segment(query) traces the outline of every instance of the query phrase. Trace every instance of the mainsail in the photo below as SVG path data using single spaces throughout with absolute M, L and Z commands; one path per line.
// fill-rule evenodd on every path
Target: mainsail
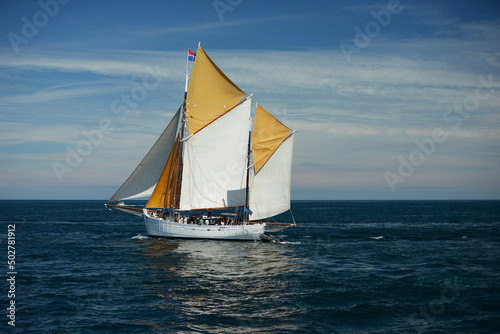
M 250 115 L 251 99 L 248 98 L 222 116 L 205 127 L 185 141 L 184 152 L 184 161 L 181 193 L 180 210 L 185 210 L 241 206 L 245 205 L 245 188 L 247 157 L 248 135 L 250 128 Z

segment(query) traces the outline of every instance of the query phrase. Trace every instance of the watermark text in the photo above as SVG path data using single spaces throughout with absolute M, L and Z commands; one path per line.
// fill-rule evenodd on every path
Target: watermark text
M 37 36 L 40 30 L 46 26 L 50 20 L 58 14 L 60 9 L 60 5 L 65 5 L 71 0 L 41 0 L 37 2 L 41 9 L 33 14 L 34 15 L 30 19 L 25 16 L 21 17 L 22 25 L 19 34 L 12 32 L 12 31 L 7 34 L 8 39 L 14 52 L 17 54 L 19 53 L 19 47 L 24 44 L 28 44 L 30 40 Z
M 415 172 L 416 168 L 424 163 L 428 157 L 432 155 L 436 150 L 437 144 L 442 144 L 447 140 L 448 134 L 441 128 L 434 128 L 430 137 L 422 139 L 417 138 L 414 142 L 417 148 L 412 151 L 407 157 L 399 155 L 399 164 L 396 171 L 388 171 L 384 172 L 384 177 L 390 190 L 394 192 L 398 183 L 402 183 Z M 486 79 L 481 75 L 478 79 L 479 83 L 476 87 L 474 93 L 469 95 L 460 103 L 455 103 L 452 108 L 446 111 L 442 117 L 446 124 L 450 124 L 453 130 L 457 130 L 461 127 L 463 120 L 469 118 L 473 112 L 477 111 L 481 101 L 487 100 L 495 90 L 491 73 Z
M 16 318 L 16 277 L 17 273 L 16 268 L 16 246 L 15 248 L 16 240 L 15 236 L 16 228 L 16 224 L 8 224 L 7 245 L 7 257 L 8 269 L 7 274 L 8 290 L 7 294 L 9 301 L 7 311 L 8 325 L 15 326 Z

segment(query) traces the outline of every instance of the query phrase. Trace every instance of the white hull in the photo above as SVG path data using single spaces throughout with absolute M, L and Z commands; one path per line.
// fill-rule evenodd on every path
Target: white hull
M 220 225 L 204 225 L 181 223 L 167 219 L 153 217 L 148 214 L 147 210 L 144 210 L 144 217 L 148 236 L 176 238 L 234 240 L 259 240 L 259 238 L 264 232 L 266 224 L 265 223 L 248 225 L 228 225 L 224 226 Z

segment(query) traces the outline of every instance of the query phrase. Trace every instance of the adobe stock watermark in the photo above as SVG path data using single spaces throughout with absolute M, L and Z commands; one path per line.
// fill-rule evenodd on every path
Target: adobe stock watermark
M 377 11 L 371 9 L 370 13 L 374 20 L 368 21 L 364 27 L 364 31 L 356 25 L 354 28 L 355 33 L 352 44 L 344 41 L 340 43 L 339 47 L 349 65 L 351 62 L 351 58 L 353 54 L 359 54 L 361 50 L 369 46 L 372 39 L 376 37 L 381 33 L 382 29 L 388 26 L 391 22 L 393 16 L 398 14 L 404 9 L 399 0 L 389 0 L 385 9 Z
M 232 12 L 236 6 L 240 5 L 243 1 L 244 0 L 213 0 L 212 4 L 221 22 L 224 21 L 224 13 L 229 12 L 227 11 Z
M 65 173 L 70 173 L 82 163 L 84 157 L 90 156 L 95 148 L 103 143 L 106 133 L 110 133 L 115 130 L 115 126 L 113 122 L 110 118 L 102 118 L 96 127 L 90 130 L 83 130 L 82 133 L 86 138 L 79 141 L 75 147 L 66 146 L 67 153 L 63 162 L 53 161 L 51 165 L 54 173 L 60 182 L 63 182 Z M 124 120 L 129 116 L 131 108 L 136 108 L 139 102 L 144 101 L 148 95 L 148 91 L 156 89 L 161 82 L 160 69 L 158 64 L 154 70 L 148 66 L 146 68 L 147 73 L 143 78 L 142 83 L 132 87 L 129 94 L 121 94 L 120 98 L 116 98 L 111 102 L 110 109 L 116 115 L 118 115 L 120 120 Z
M 448 282 L 445 288 L 442 289 L 439 298 L 437 298 L 428 303 L 427 307 L 420 307 L 417 312 L 412 313 L 408 318 L 408 322 L 414 327 L 417 332 L 424 331 L 431 323 L 435 321 L 437 317 L 445 312 L 446 306 L 452 303 L 460 296 L 461 292 L 458 285 L 458 278 L 454 277 L 454 282 Z
M 22 25 L 20 31 L 21 35 L 11 32 L 6 35 L 14 52 L 18 54 L 20 45 L 29 43 L 30 40 L 37 36 L 39 30 L 45 27 L 51 19 L 55 17 L 59 12 L 61 5 L 65 5 L 71 0 L 41 0 L 37 2 L 41 10 L 34 13 L 30 20 L 25 16 L 21 17 Z
M 421 140 L 417 138 L 414 142 L 418 148 L 410 153 L 407 158 L 400 154 L 398 158 L 400 162 L 396 172 L 388 171 L 384 172 L 384 177 L 391 192 L 394 192 L 398 183 L 402 183 L 415 172 L 415 168 L 423 164 L 427 158 L 435 152 L 437 144 L 442 144 L 447 140 L 448 136 L 442 128 L 435 128 L 429 138 L 425 138 Z M 479 83 L 476 87 L 474 93 L 464 98 L 461 103 L 455 103 L 452 109 L 447 110 L 442 117 L 446 124 L 451 124 L 453 130 L 459 129 L 462 124 L 463 119 L 469 118 L 471 114 L 477 110 L 481 101 L 487 100 L 495 92 L 494 85 L 498 82 L 494 82 L 491 73 L 486 79 L 481 75 L 478 79 Z

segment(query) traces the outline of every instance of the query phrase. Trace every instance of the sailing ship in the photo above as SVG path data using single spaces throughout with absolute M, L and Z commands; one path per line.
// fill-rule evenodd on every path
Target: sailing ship
M 276 232 L 296 225 L 290 207 L 291 164 L 295 130 L 291 130 L 259 105 L 256 105 L 253 126 L 251 117 L 252 95 L 248 96 L 223 73 L 199 44 L 196 52 L 189 50 L 186 63 L 186 82 L 183 102 L 170 122 L 148 153 L 124 183 L 108 201 L 105 206 L 144 217 L 148 236 L 160 237 L 206 239 L 257 240 L 266 232 Z M 149 199 L 144 208 L 125 204 L 124 200 L 134 200 L 141 198 Z M 287 222 L 271 221 L 272 217 L 290 210 L 291 221 Z M 188 64 L 193 61 L 190 78 L 188 72 Z

